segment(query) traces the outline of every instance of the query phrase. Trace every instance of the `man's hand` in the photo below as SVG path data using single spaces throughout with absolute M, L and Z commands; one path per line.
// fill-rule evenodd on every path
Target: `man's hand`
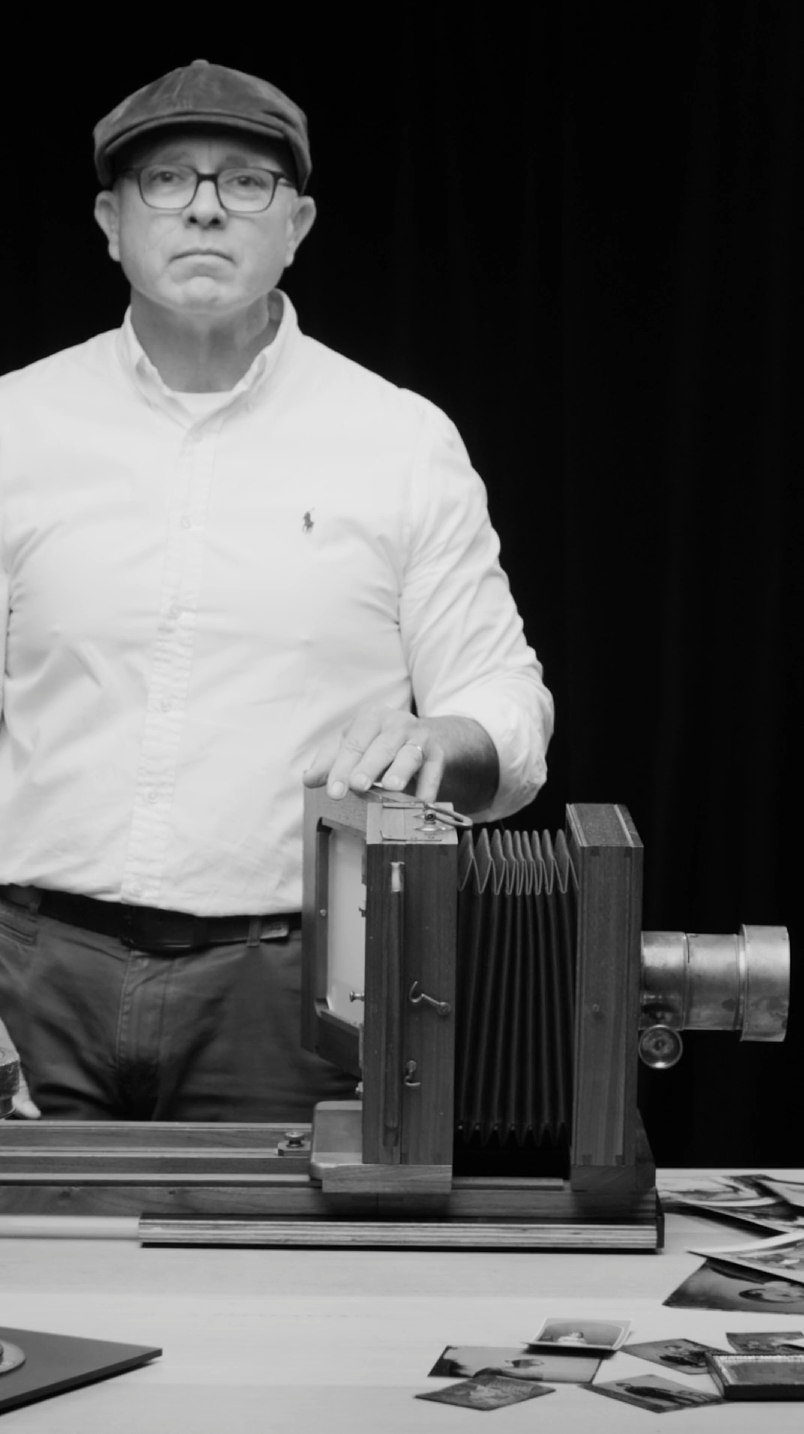
M 303 778 L 308 787 L 327 785 L 329 795 L 339 799 L 350 789 L 362 793 L 378 780 L 389 791 L 402 792 L 414 782 L 415 796 L 424 801 L 451 800 L 459 811 L 480 812 L 492 805 L 499 781 L 499 761 L 494 743 L 480 723 L 465 716 L 443 716 L 418 719 L 410 713 L 386 707 L 375 706 L 360 708 L 340 737 L 316 753 Z
M 339 739 L 317 752 L 304 776 L 305 785 L 314 787 L 326 784 L 330 797 L 343 797 L 348 789 L 363 793 L 379 779 L 386 790 L 401 792 L 415 779 L 415 796 L 429 803 L 437 798 L 445 766 L 445 752 L 431 725 L 407 712 L 384 707 L 366 707 L 359 710 Z
M 21 1068 L 19 1088 L 13 1099 L 12 1112 L 14 1116 L 30 1119 L 40 1118 L 41 1112 L 31 1098 L 24 1075 Z M 14 1054 L 18 1054 L 15 1046 L 2 1019 L 0 1019 L 0 1047 Z

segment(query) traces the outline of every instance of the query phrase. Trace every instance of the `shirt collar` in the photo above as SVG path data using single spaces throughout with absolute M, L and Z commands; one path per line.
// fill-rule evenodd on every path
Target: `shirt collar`
M 191 415 L 181 402 L 181 394 L 167 386 L 156 367 L 146 354 L 135 332 L 129 306 L 118 334 L 118 354 L 125 369 L 147 398 L 180 413 L 190 421 Z M 227 406 L 243 394 L 254 395 L 264 386 L 279 365 L 284 354 L 292 345 L 292 339 L 299 329 L 296 312 L 289 298 L 281 290 L 275 290 L 282 301 L 282 314 L 277 331 L 272 341 L 258 353 L 245 375 L 231 390 L 221 394 L 221 407 Z

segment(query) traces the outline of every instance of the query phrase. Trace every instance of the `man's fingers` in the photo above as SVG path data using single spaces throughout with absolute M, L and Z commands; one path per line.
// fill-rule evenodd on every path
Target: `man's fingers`
M 356 791 L 365 792 L 371 784 L 389 764 L 396 749 L 392 743 L 387 757 L 378 766 L 371 754 L 382 731 L 384 713 L 378 709 L 368 708 L 358 713 L 342 736 L 337 752 L 330 769 L 327 785 L 329 795 L 336 798 L 342 797 L 350 786 Z
M 26 1083 L 22 1081 L 19 1089 L 13 1099 L 12 1106 L 12 1114 L 17 1117 L 27 1119 L 41 1119 L 41 1112 L 30 1097 Z
M 339 743 L 332 744 L 315 755 L 303 776 L 308 787 L 327 785 L 328 794 L 336 799 L 344 796 L 349 788 L 357 792 L 364 792 L 379 779 L 388 791 L 405 791 L 415 780 L 417 797 L 430 802 L 437 798 L 444 770 L 445 756 L 441 747 L 430 734 L 425 724 L 411 714 L 383 708 L 368 708 L 360 710 L 343 733 Z
M 443 752 L 439 749 L 438 756 L 426 759 L 419 772 L 415 790 L 415 794 L 418 799 L 429 803 L 437 800 L 442 781 L 445 761 Z
M 25 1077 L 21 1069 L 18 1089 L 12 1100 L 12 1115 L 28 1119 L 36 1119 L 41 1117 L 41 1112 L 31 1098 Z M 4 1022 L 0 1019 L 0 1048 L 14 1055 L 18 1055 L 16 1047 L 9 1034 Z

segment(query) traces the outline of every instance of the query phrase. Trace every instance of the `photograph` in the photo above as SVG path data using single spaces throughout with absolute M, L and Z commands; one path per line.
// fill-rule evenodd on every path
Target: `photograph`
M 761 1309 L 768 1313 L 804 1315 L 804 1287 L 794 1282 L 716 1262 L 708 1260 L 663 1301 L 666 1306 L 680 1308 L 720 1309 L 746 1312 Z
M 789 1399 L 804 1400 L 804 1352 L 797 1357 L 767 1354 L 753 1355 L 731 1354 L 712 1356 L 710 1363 L 710 1373 L 725 1399 Z
M 490 1410 L 526 1401 L 555 1391 L 548 1386 L 528 1384 L 494 1374 L 483 1380 L 469 1379 L 441 1389 L 417 1394 L 416 1399 L 438 1402 L 483 1410 Z
M 753 1181 L 751 1177 L 691 1177 L 675 1176 L 660 1179 L 658 1183 L 659 1194 L 666 1206 L 675 1201 L 683 1205 L 691 1203 L 708 1206 L 734 1206 L 751 1208 L 774 1204 L 774 1197 Z
M 692 1213 L 701 1214 L 711 1219 L 783 1233 L 804 1230 L 804 1210 L 798 1209 L 784 1200 L 772 1199 L 760 1205 L 743 1204 L 703 1203 L 697 1200 L 686 1200 L 682 1202 L 684 1208 Z
M 622 1352 L 690 1374 L 709 1374 L 707 1355 L 724 1352 L 690 1339 L 683 1338 L 674 1340 L 669 1339 L 627 1344 L 623 1346 Z
M 786 1200 L 789 1204 L 804 1211 L 804 1183 L 762 1177 L 762 1185 L 779 1198 Z
M 725 1338 L 735 1351 L 740 1353 L 763 1354 L 779 1352 L 801 1353 L 804 1348 L 804 1331 L 783 1331 L 726 1333 Z
M 630 1331 L 631 1321 L 604 1321 L 581 1318 L 573 1320 L 551 1318 L 546 1319 L 534 1338 L 528 1342 L 529 1346 L 552 1345 L 568 1350 L 585 1348 L 611 1352 L 620 1348 Z
M 691 1253 L 752 1269 L 771 1272 L 782 1272 L 786 1278 L 804 1284 L 804 1236 L 794 1233 L 780 1235 L 754 1244 L 735 1246 L 721 1246 L 714 1248 L 689 1247 Z
M 599 1357 L 556 1354 L 534 1354 L 523 1348 L 480 1346 L 447 1346 L 430 1372 L 429 1376 L 475 1378 L 481 1375 L 501 1374 L 511 1378 L 533 1382 L 564 1383 L 590 1382 L 594 1377 L 601 1362 Z
M 658 1376 L 649 1375 L 630 1379 L 625 1379 L 589 1386 L 590 1391 L 636 1405 L 657 1413 L 669 1412 L 690 1407 L 723 1402 L 721 1395 L 700 1392 Z
M 657 1179 L 657 1190 L 666 1208 L 676 1201 L 684 1202 L 693 1201 L 700 1203 L 718 1202 L 729 1199 L 750 1198 L 756 1195 L 756 1191 L 742 1185 L 738 1178 L 696 1175 L 668 1175 L 658 1174 Z

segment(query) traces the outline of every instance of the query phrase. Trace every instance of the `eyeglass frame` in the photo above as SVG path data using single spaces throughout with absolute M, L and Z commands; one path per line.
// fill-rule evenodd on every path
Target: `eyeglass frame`
M 156 212 L 171 213 L 180 213 L 194 202 L 202 181 L 212 181 L 219 205 L 226 213 L 240 216 L 266 213 L 273 203 L 279 184 L 284 183 L 295 190 L 299 186 L 281 171 L 274 170 L 266 166 L 248 165 L 229 165 L 215 172 L 201 172 L 190 165 L 177 165 L 173 167 L 189 170 L 196 175 L 196 182 L 193 194 L 186 202 L 178 206 L 167 206 L 155 205 L 147 200 L 143 194 L 141 176 L 145 170 L 154 166 L 153 163 L 139 166 L 129 166 L 119 172 L 123 175 L 130 174 L 136 176 L 138 191 L 144 204 Z M 274 180 L 274 186 L 267 204 L 261 209 L 232 210 L 222 200 L 218 186 L 219 177 L 228 172 L 236 172 L 244 170 L 254 170 L 271 175 Z

